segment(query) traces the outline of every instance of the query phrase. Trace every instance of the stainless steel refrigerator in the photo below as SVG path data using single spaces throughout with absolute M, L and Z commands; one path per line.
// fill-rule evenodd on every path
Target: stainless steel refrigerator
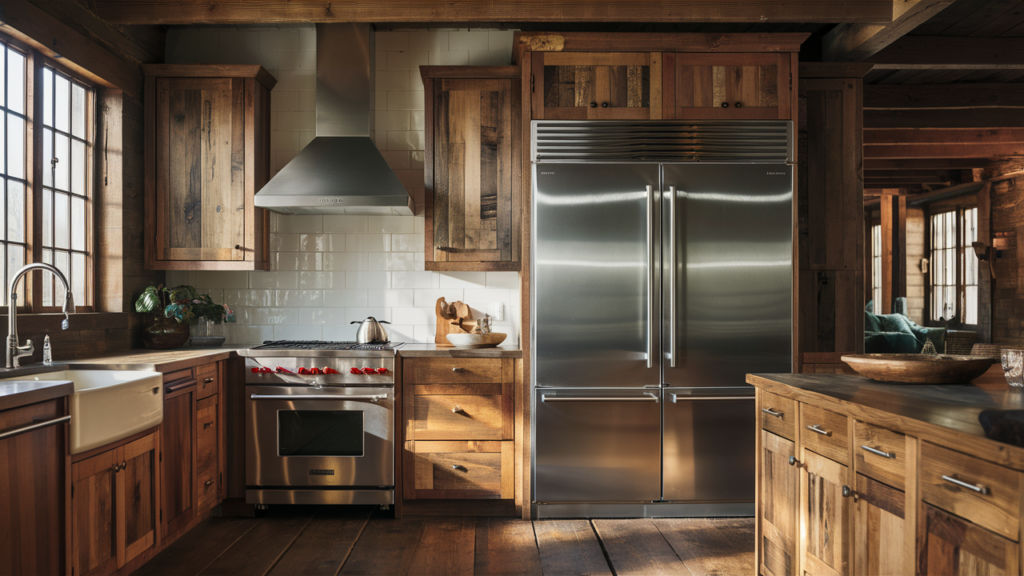
M 744 383 L 747 372 L 791 372 L 792 330 L 793 194 L 792 127 L 790 122 L 593 122 L 535 121 L 533 129 L 532 331 L 533 441 L 533 506 L 537 517 L 752 515 L 755 483 L 755 421 L 753 388 Z

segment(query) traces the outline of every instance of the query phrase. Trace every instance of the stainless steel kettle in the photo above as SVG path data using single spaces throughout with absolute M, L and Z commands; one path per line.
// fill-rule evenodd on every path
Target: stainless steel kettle
M 354 321 L 350 324 L 361 324 L 357 332 L 356 339 L 357 343 L 362 344 L 381 344 L 389 342 L 389 337 L 387 332 L 381 324 L 390 324 L 386 321 L 378 321 L 372 316 L 362 321 Z

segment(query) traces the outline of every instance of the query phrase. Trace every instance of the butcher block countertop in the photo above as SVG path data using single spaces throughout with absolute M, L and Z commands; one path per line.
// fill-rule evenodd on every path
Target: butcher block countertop
M 16 408 L 27 405 L 72 395 L 75 387 L 71 381 L 27 381 L 14 381 L 0 382 L 0 411 Z
M 408 343 L 401 346 L 398 350 L 399 357 L 408 358 L 433 357 L 476 358 L 522 358 L 522 351 L 517 348 L 506 347 L 471 349 L 463 349 L 451 347 L 440 347 L 434 344 Z
M 830 374 L 748 374 L 747 382 L 764 391 L 817 405 L 911 435 L 928 438 L 932 442 L 947 446 L 957 445 L 985 452 L 985 458 L 1024 471 L 1024 449 L 987 438 L 977 416 L 984 410 L 1024 410 L 1024 389 L 981 387 L 973 385 L 913 385 L 880 383 L 861 376 Z

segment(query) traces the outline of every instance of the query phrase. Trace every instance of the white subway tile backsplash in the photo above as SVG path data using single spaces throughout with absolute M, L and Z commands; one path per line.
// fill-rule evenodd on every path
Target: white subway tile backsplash
M 298 323 L 298 310 L 294 308 L 256 308 L 252 310 L 252 322 L 256 324 L 265 325 L 293 325 Z
M 330 253 L 324 254 L 324 269 L 330 270 L 351 271 L 358 271 L 367 270 L 367 252 L 346 252 L 344 253 Z
M 502 30 L 500 31 L 488 31 L 488 50 L 506 50 L 511 52 L 513 45 L 515 30 Z
M 368 232 L 372 234 L 379 233 L 407 233 L 412 231 L 413 227 L 413 217 L 409 216 L 368 216 Z
M 274 327 L 274 340 L 323 340 L 323 333 L 321 327 L 317 326 L 306 326 L 302 325 L 290 326 L 283 326 L 279 325 Z
M 425 99 L 423 91 L 404 90 L 404 91 L 387 91 L 386 105 L 388 110 L 417 110 L 421 111 L 425 109 Z
M 385 150 L 380 152 L 388 163 L 389 167 L 395 170 L 410 168 L 410 157 L 411 153 L 408 151 L 389 151 Z
M 439 278 L 438 273 L 422 271 L 396 271 L 392 273 L 392 289 L 424 289 L 439 288 Z
M 334 247 L 334 242 L 335 238 L 344 243 L 344 238 L 328 234 L 298 234 L 298 250 L 305 252 L 326 252 L 340 250 Z
M 459 66 L 469 64 L 469 53 L 467 49 L 462 51 L 429 51 L 429 65 Z
M 486 278 L 484 272 L 440 272 L 439 288 L 480 288 L 485 287 Z
M 283 271 L 273 272 L 268 272 L 257 271 L 253 272 L 249 272 L 249 284 L 251 288 L 278 289 L 296 289 L 298 285 L 298 272 L 287 272 Z
M 482 289 L 465 289 L 464 294 L 465 302 L 475 304 L 484 305 L 484 310 L 486 314 L 486 305 L 492 302 L 499 302 L 507 306 L 511 305 L 510 290 L 506 289 L 497 289 L 486 288 Z
M 391 321 L 397 324 L 428 325 L 433 326 L 436 322 L 436 316 L 433 309 L 414 307 L 396 307 L 391 309 L 392 319 Z
M 350 234 L 346 236 L 346 252 L 354 252 L 386 251 L 390 250 L 390 235 L 381 233 L 371 233 L 369 234 Z
M 331 233 L 367 233 L 367 220 L 368 216 L 358 215 L 328 215 L 323 217 L 325 231 Z
M 375 130 L 411 130 L 410 114 L 408 110 L 379 110 L 375 112 Z
M 383 320 L 388 322 L 392 322 L 393 309 L 381 307 L 364 307 L 360 308 L 346 308 L 346 323 L 350 324 L 353 322 L 361 322 L 367 318 L 372 316 L 379 321 Z
M 368 291 L 364 289 L 360 290 L 324 290 L 323 297 L 324 306 L 333 308 L 362 307 L 368 306 Z
M 515 272 L 485 272 L 485 284 L 487 288 L 501 288 L 518 291 L 519 287 L 519 275 Z
M 433 343 L 436 335 L 435 326 L 425 325 L 416 325 L 414 331 L 414 341 L 422 343 Z
M 318 307 L 323 306 L 323 290 L 280 290 L 275 292 L 275 306 L 282 307 Z
M 344 281 L 344 271 L 316 271 L 312 272 L 306 271 L 299 272 L 298 289 L 329 289 L 333 288 L 334 283 L 338 282 L 343 285 Z
M 413 306 L 417 307 L 428 308 L 432 310 L 436 308 L 436 303 L 439 298 L 445 298 L 446 302 L 450 303 L 464 300 L 464 291 L 459 289 L 416 289 Z
M 415 50 L 438 51 L 447 51 L 449 48 L 449 34 L 447 31 L 425 30 L 414 30 L 408 32 L 409 50 Z
M 511 60 L 511 52 L 503 50 L 475 50 L 469 52 L 469 64 L 473 66 L 506 66 L 510 64 Z
M 195 277 L 192 281 L 194 286 L 202 286 L 215 287 L 223 289 L 244 288 L 248 288 L 248 272 L 218 271 L 196 271 Z
M 358 325 L 329 325 L 322 328 L 322 335 L 324 340 L 333 341 L 354 341 L 356 338 L 356 334 L 358 329 Z
M 376 290 L 389 288 L 390 280 L 389 272 L 384 271 L 355 271 L 346 273 L 346 288 L 351 290 L 360 289 L 372 289 Z
M 385 307 L 389 308 L 398 307 L 410 307 L 414 305 L 414 290 L 376 290 L 374 291 L 369 291 L 369 298 L 368 305 L 375 307 Z
M 324 230 L 324 217 L 320 215 L 288 215 L 274 214 L 275 218 L 272 217 L 272 232 L 283 233 L 322 233 Z M 276 228 L 273 226 L 276 221 Z
M 422 150 L 424 147 L 424 131 L 413 131 L 386 131 L 386 150 Z
M 322 254 L 318 253 L 300 252 L 279 252 L 271 255 L 271 271 L 309 271 L 322 270 Z
M 424 249 L 424 242 L 423 233 L 410 233 L 408 234 L 392 234 L 391 245 L 392 252 L 422 252 Z
M 367 254 L 367 270 L 409 271 L 417 269 L 414 253 L 382 253 L 372 252 Z
M 376 72 L 376 90 L 410 90 L 410 76 L 408 70 L 380 70 Z
M 484 31 L 479 31 L 463 30 L 449 33 L 449 51 L 488 50 L 488 32 Z
M 419 67 L 428 64 L 428 51 L 424 50 L 403 50 L 401 51 L 389 51 L 385 52 L 387 61 L 386 70 L 412 70 L 419 71 Z M 378 59 L 380 54 L 378 51 Z
M 408 50 L 410 47 L 410 32 L 404 31 L 381 31 L 375 33 L 375 48 L 378 51 L 397 50 Z

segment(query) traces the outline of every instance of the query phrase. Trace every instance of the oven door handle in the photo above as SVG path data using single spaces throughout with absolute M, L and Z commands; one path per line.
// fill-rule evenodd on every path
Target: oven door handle
M 319 400 L 350 401 L 359 400 L 368 400 L 374 402 L 381 400 L 385 400 L 389 397 L 387 394 L 373 395 L 319 395 L 315 394 L 309 395 L 275 395 L 251 394 L 250 398 L 254 400 L 292 400 L 290 401 Z

